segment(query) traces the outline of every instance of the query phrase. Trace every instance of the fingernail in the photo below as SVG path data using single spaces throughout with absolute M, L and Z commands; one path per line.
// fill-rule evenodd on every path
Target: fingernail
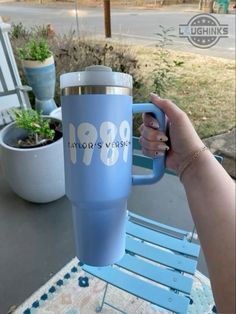
M 157 138 L 158 141 L 163 141 L 164 142 L 168 140 L 168 137 L 164 135 L 158 135 Z
M 160 126 L 157 120 L 154 120 L 150 122 L 150 126 L 157 129 L 157 128 L 161 127 Z
M 155 97 L 160 99 L 160 97 L 156 94 L 152 92 L 151 91 L 150 96 Z
M 168 146 L 164 144 L 161 144 L 157 147 L 159 147 L 159 149 L 163 150 L 167 150 L 168 151 L 169 150 L 169 146 Z

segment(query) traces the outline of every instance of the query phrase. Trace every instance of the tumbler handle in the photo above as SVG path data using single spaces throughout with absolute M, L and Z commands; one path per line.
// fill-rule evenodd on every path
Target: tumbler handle
M 163 156 L 159 156 L 154 158 L 153 161 L 153 172 L 149 175 L 132 175 L 132 184 L 135 185 L 139 185 L 152 184 L 158 181 L 163 177 L 165 170 L 165 164 L 166 154 Z M 137 104 L 133 104 L 132 110 L 134 114 L 135 113 L 149 112 L 153 113 L 155 117 L 158 121 L 160 126 L 159 129 L 160 131 L 165 132 L 166 130 L 166 118 L 164 112 L 160 109 L 151 103 L 135 103 Z

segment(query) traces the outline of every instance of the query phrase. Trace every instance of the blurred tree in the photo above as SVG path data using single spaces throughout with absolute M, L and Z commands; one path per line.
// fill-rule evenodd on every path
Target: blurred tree
M 204 12 L 211 13 L 213 13 L 213 10 L 214 0 L 199 0 L 199 8 L 200 10 L 204 10 Z

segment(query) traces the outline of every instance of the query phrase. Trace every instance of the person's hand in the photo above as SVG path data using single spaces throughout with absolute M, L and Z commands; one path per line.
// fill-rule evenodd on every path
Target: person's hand
M 158 122 L 152 115 L 147 113 L 143 114 L 143 123 L 139 129 L 141 134 L 140 141 L 142 148 L 143 154 L 150 157 L 157 157 L 164 154 L 165 151 L 168 150 L 166 164 L 167 168 L 177 171 L 182 163 L 190 157 L 197 151 L 203 147 L 203 143 L 197 134 L 191 122 L 186 114 L 172 102 L 169 100 L 161 98 L 154 94 L 151 94 L 151 102 L 164 111 L 168 119 L 170 143 L 170 148 L 166 144 L 168 139 L 166 135 L 158 130 Z

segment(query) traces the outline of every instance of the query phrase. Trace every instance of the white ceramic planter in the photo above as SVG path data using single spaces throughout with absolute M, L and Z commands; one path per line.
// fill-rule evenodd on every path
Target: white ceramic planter
M 47 203 L 58 199 L 65 195 L 64 170 L 63 145 L 63 137 L 51 144 L 41 147 L 26 149 L 22 149 L 9 146 L 8 144 L 16 137 L 21 138 L 23 131 L 15 127 L 15 121 L 1 130 L 0 135 L 1 162 L 4 174 L 6 179 L 13 191 L 25 200 L 37 203 Z

